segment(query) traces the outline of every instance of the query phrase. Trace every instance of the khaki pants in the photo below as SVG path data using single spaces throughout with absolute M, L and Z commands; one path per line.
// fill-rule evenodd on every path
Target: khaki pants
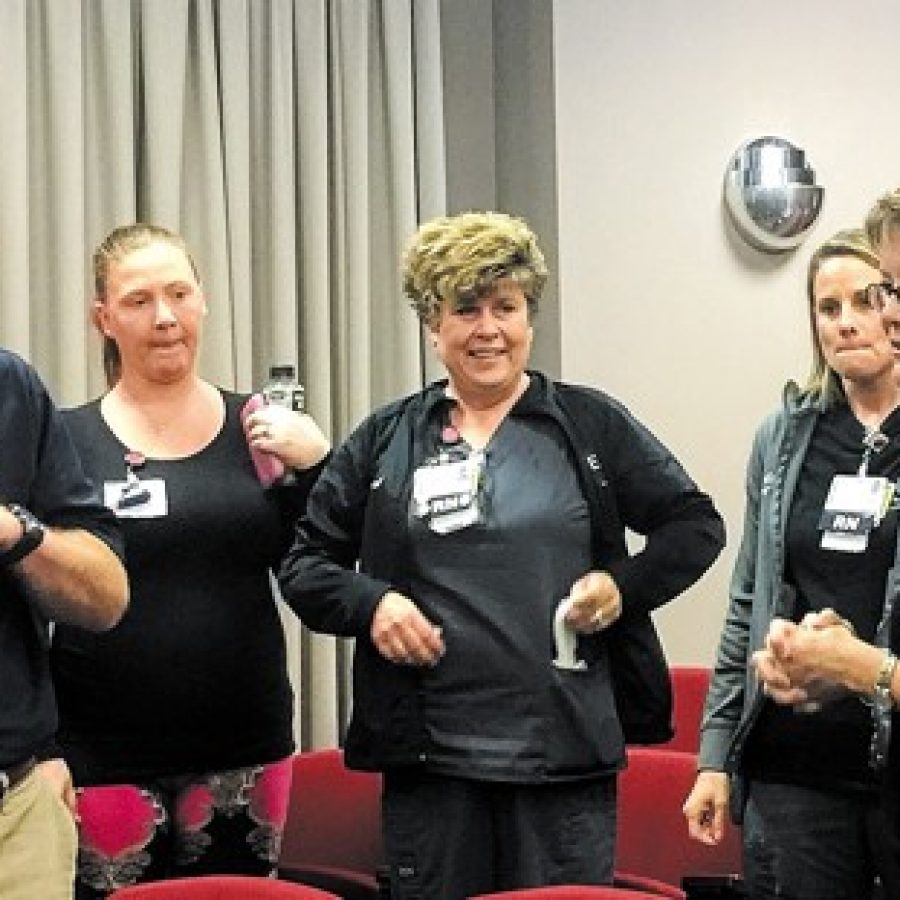
M 71 900 L 73 889 L 77 841 L 76 828 L 71 814 L 46 781 L 34 771 L 5 796 L 0 814 L 0 900 Z

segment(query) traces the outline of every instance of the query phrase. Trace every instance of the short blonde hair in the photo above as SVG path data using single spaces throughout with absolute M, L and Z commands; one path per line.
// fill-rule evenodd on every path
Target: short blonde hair
M 530 315 L 535 314 L 547 277 L 546 264 L 534 234 L 522 219 L 499 212 L 467 212 L 461 214 L 436 218 L 422 225 L 412 238 L 404 254 L 402 267 L 403 289 L 421 321 L 428 324 L 435 320 L 444 301 L 454 301 L 469 294 L 483 295 L 500 279 L 509 278 L 521 287 L 527 299 Z
M 846 397 L 839 375 L 828 364 L 822 351 L 816 326 L 816 312 L 814 286 L 817 275 L 824 261 L 835 258 L 846 257 L 858 258 L 878 270 L 879 260 L 865 229 L 856 228 L 839 231 L 823 243 L 813 254 L 808 265 L 806 285 L 807 302 L 813 351 L 813 362 L 810 374 L 805 385 L 805 391 L 817 399 L 827 404 L 842 400 Z
M 888 234 L 896 228 L 900 228 L 900 187 L 883 195 L 877 200 L 867 215 L 865 221 L 865 232 L 872 247 L 878 249 Z

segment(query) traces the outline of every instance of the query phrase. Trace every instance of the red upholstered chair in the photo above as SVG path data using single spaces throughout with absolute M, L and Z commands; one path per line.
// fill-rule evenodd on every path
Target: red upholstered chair
M 666 900 L 690 900 L 682 889 L 674 885 L 645 876 L 639 875 L 633 873 L 615 872 L 613 884 L 617 887 L 647 893 L 658 898 L 666 898 Z
M 485 894 L 469 900 L 659 900 L 660 894 L 614 886 L 591 886 L 563 885 L 523 889 Z
M 730 876 L 742 873 L 742 849 L 739 831 L 729 822 L 722 843 L 716 847 L 710 847 L 690 839 L 681 807 L 694 782 L 696 774 L 696 755 L 662 748 L 629 747 L 628 752 L 628 768 L 620 773 L 618 810 L 619 814 L 616 861 L 616 871 L 643 876 L 680 887 L 685 876 Z
M 699 752 L 699 732 L 703 709 L 711 677 L 711 668 L 696 666 L 672 666 L 670 670 L 673 693 L 673 715 L 674 737 L 660 747 L 694 753 Z
M 380 802 L 381 794 L 381 777 L 377 774 L 348 770 L 343 764 L 343 753 L 337 748 L 297 753 L 294 758 L 291 792 L 278 869 L 280 879 L 313 885 L 331 891 L 348 900 L 371 900 L 378 896 L 377 872 L 383 861 Z
M 217 875 L 152 882 L 121 888 L 110 895 L 110 900 L 339 900 L 338 896 L 306 885 L 286 883 L 274 879 L 243 876 Z

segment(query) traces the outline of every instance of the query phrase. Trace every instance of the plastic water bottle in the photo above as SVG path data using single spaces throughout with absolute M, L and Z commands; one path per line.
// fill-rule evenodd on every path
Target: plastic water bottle
M 272 365 L 270 369 L 269 380 L 261 390 L 267 403 L 282 406 L 297 412 L 303 412 L 305 408 L 305 389 L 297 380 L 295 367 L 291 365 Z
M 283 407 L 296 412 L 303 412 L 305 404 L 305 394 L 303 386 L 296 381 L 296 368 L 292 365 L 272 365 L 270 369 L 269 379 L 260 391 L 250 397 L 241 412 L 242 423 L 246 421 L 255 411 L 269 404 Z M 251 447 L 250 453 L 260 482 L 267 488 L 273 485 L 289 485 L 295 483 L 296 477 L 276 455 Z

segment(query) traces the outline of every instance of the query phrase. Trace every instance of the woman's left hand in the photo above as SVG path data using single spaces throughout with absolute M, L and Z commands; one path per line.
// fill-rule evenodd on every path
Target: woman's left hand
M 570 605 L 565 620 L 575 631 L 584 634 L 594 633 L 606 628 L 618 619 L 622 610 L 622 598 L 616 583 L 607 572 L 592 571 L 578 579 L 569 591 Z
M 284 407 L 272 404 L 259 408 L 249 416 L 246 425 L 249 441 L 253 448 L 275 455 L 289 468 L 303 470 L 311 468 L 321 461 L 330 449 L 329 442 L 313 418 L 307 414 L 295 412 Z

